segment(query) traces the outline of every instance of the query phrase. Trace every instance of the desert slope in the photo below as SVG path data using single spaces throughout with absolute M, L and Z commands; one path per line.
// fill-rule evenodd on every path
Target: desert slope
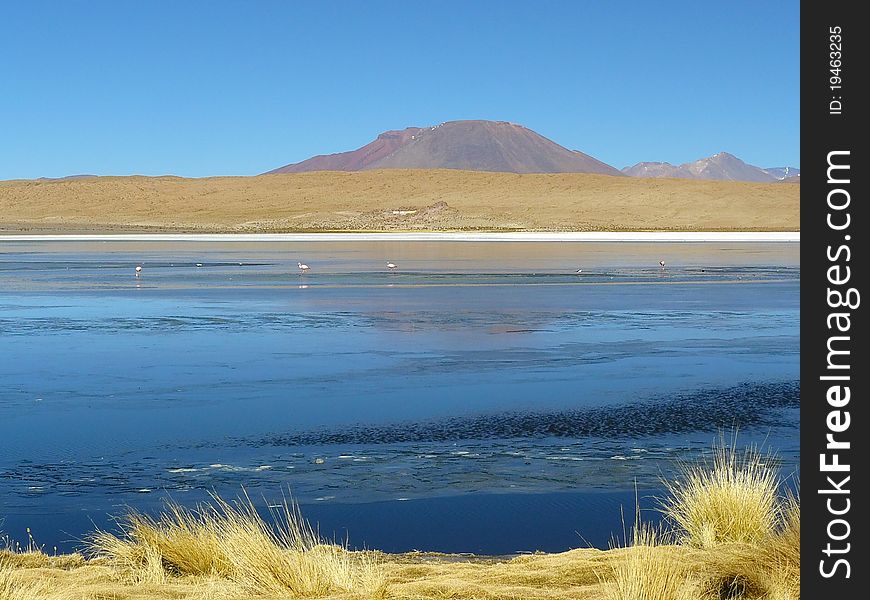
M 171 177 L 106 177 L 51 181 L 25 180 L 0 182 L 0 232 L 26 232 L 192 231 L 197 232 L 521 230 L 596 231 L 651 230 L 740 231 L 799 231 L 799 186 L 698 180 L 646 179 L 589 174 L 523 174 L 438 170 L 391 169 L 378 171 L 321 172 L 251 177 L 222 177 L 194 179 Z
M 270 171 L 264 174 L 295 173 L 318 171 L 355 171 L 367 168 L 378 161 L 388 156 L 415 139 L 422 129 L 415 127 L 410 127 L 403 130 L 388 131 L 380 134 L 375 140 L 364 146 L 355 150 L 326 155 L 319 155 L 297 163 L 286 165 Z

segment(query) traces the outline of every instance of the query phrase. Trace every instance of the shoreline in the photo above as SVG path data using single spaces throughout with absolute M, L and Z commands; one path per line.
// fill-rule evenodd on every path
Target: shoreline
M 684 232 L 670 231 L 612 232 L 603 231 L 599 232 L 412 232 L 391 233 L 381 232 L 361 233 L 267 233 L 245 234 L 224 233 L 218 234 L 142 233 L 126 234 L 0 234 L 0 244 L 7 242 L 238 242 L 659 242 L 796 243 L 800 243 L 800 232 Z
M 559 553 L 580 547 L 589 547 L 604 550 L 620 532 L 621 514 L 632 514 L 638 501 L 646 518 L 658 523 L 660 517 L 655 514 L 656 501 L 667 494 L 663 487 L 640 488 L 640 492 L 625 485 L 611 488 L 515 492 L 487 492 L 355 502 L 338 502 L 307 500 L 299 503 L 302 513 L 328 539 L 341 539 L 353 550 L 376 549 L 393 555 L 416 551 L 485 556 L 504 556 L 535 552 Z M 4 532 L 19 540 L 27 539 L 27 527 L 39 543 L 66 553 L 82 552 L 81 539 L 86 539 L 95 529 L 113 531 L 123 511 L 103 500 L 90 506 L 66 507 L 50 503 L 41 511 L 17 510 L 4 513 Z M 172 496 L 164 491 L 140 503 L 127 504 L 147 514 L 159 514 Z M 189 507 L 209 500 L 207 494 L 184 498 L 184 504 Z M 541 515 L 532 522 L 523 517 L 532 513 Z M 394 527 L 384 528 L 384 522 L 391 522 Z

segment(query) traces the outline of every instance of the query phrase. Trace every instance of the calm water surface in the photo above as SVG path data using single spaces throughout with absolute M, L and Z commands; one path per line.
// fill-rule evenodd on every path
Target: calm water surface
M 382 548 L 496 552 L 603 544 L 620 525 L 618 504 L 634 499 L 632 489 L 654 490 L 678 461 L 706 453 L 722 428 L 739 428 L 741 442 L 764 442 L 778 452 L 788 473 L 797 468 L 799 439 L 799 244 L 356 242 L 258 243 L 0 242 L 0 509 L 1 529 L 19 538 L 25 524 L 34 527 L 45 544 L 73 545 L 77 535 L 129 506 L 152 510 L 167 496 L 186 504 L 201 500 L 210 489 L 234 497 L 243 485 L 253 497 L 272 501 L 287 489 L 329 530 L 350 529 L 352 541 Z M 549 515 L 543 524 L 494 536 L 514 516 L 536 510 Z M 305 276 L 295 266 L 300 260 L 312 266 Z M 385 272 L 388 259 L 400 265 L 396 272 Z M 420 529 L 421 511 L 434 526 Z M 398 519 L 388 534 L 383 524 Z

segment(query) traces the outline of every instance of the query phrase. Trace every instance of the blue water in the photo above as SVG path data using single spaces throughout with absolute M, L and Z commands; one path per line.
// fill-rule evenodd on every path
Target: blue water
M 286 489 L 339 530 L 353 514 L 362 529 L 376 531 L 382 507 L 410 502 L 431 511 L 446 505 L 455 519 L 494 507 L 575 494 L 575 504 L 594 494 L 656 489 L 678 462 L 707 453 L 720 431 L 738 429 L 741 443 L 764 443 L 779 454 L 785 474 L 795 470 L 799 456 L 799 248 L 797 244 L 310 243 L 302 244 L 0 242 L 0 517 L 5 531 L 37 524 L 44 544 L 68 543 L 77 531 L 57 532 L 57 524 L 122 512 L 125 505 L 154 510 L 167 495 L 183 503 L 200 501 L 210 489 L 233 497 L 243 485 L 253 497 L 276 498 Z M 443 526 L 429 535 L 416 529 L 361 540 L 371 546 L 481 552 L 511 549 L 557 549 L 570 544 L 560 536 L 532 528 L 494 546 L 468 539 L 446 543 Z M 575 515 L 570 523 L 551 522 L 552 529 L 583 530 Z M 618 527 L 619 514 L 610 503 L 603 521 Z M 311 273 L 299 275 L 296 260 L 311 264 Z M 399 264 L 398 272 L 386 272 L 387 259 Z M 135 264 L 144 266 L 141 278 L 132 276 Z M 472 502 L 478 509 L 456 512 Z

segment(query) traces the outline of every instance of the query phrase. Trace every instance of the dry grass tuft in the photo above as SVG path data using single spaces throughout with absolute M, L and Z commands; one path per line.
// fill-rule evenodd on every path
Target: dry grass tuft
M 716 551 L 705 553 L 700 585 L 702 592 L 699 596 L 705 600 L 761 600 L 767 598 L 766 594 L 768 569 L 760 564 L 757 547 L 750 544 L 726 544 L 717 545 Z
M 682 543 L 699 548 L 710 548 L 723 543 L 743 543 L 758 544 L 769 538 L 773 533 L 780 516 L 780 503 L 778 497 L 779 477 L 772 457 L 763 455 L 753 446 L 739 452 L 734 445 L 722 443 L 714 449 L 713 460 L 691 465 L 684 465 L 682 475 L 675 481 L 664 481 L 670 495 L 663 502 L 662 510 L 668 520 L 677 526 Z
M 218 538 L 219 532 L 210 516 L 214 510 L 208 505 L 191 510 L 169 503 L 166 510 L 157 519 L 135 512 L 128 513 L 120 522 L 123 535 L 119 537 L 107 532 L 97 532 L 90 541 L 92 555 L 109 559 L 115 564 L 130 571 L 133 577 L 145 582 L 166 575 L 226 574 L 228 570 L 221 553 Z
M 273 515 L 274 524 L 270 525 L 262 518 L 249 498 L 245 497 L 230 503 L 214 495 L 212 503 L 201 504 L 194 511 L 173 504 L 157 519 L 133 512 L 124 519 L 121 538 L 105 531 L 95 535 L 91 543 L 93 554 L 108 560 L 121 569 L 131 582 L 159 584 L 171 577 L 192 576 L 217 576 L 228 580 L 254 594 L 286 596 L 301 598 L 322 597 L 339 592 L 353 592 L 364 597 L 380 598 L 385 594 L 385 580 L 380 562 L 370 553 L 350 552 L 339 546 L 325 544 L 302 516 L 294 502 L 286 501 Z
M 800 600 L 800 505 L 796 495 L 789 494 L 783 499 L 777 494 L 782 484 L 773 457 L 762 455 L 754 446 L 738 452 L 735 439 L 729 446 L 723 442 L 715 448 L 712 461 L 684 466 L 682 476 L 675 482 L 665 482 L 670 494 L 663 504 L 663 511 L 668 522 L 675 526 L 673 533 L 663 533 L 641 523 L 637 515 L 631 546 L 624 549 L 626 559 L 613 565 L 611 597 L 617 600 L 689 600 Z M 685 551 L 694 551 L 693 555 L 673 555 L 674 541 Z
M 621 550 L 622 556 L 611 568 L 612 582 L 607 600 L 692 600 L 695 589 L 691 578 L 690 563 L 685 552 L 673 544 L 672 535 L 641 521 L 638 514 L 632 532 L 631 544 Z
M 757 543 L 721 543 L 703 554 L 703 566 L 700 570 L 701 578 L 702 598 L 713 600 L 800 600 L 800 506 L 797 496 L 789 495 L 781 501 L 779 519 L 770 535 Z
M 800 598 L 800 502 L 798 496 L 789 494 L 783 502 L 781 524 L 776 533 L 761 544 L 759 560 L 766 568 L 769 574 L 767 581 L 768 598 L 772 600 L 796 600 Z
M 781 525 L 778 532 L 762 546 L 765 556 L 770 563 L 786 564 L 798 572 L 800 567 L 800 499 L 796 494 L 789 494 L 783 502 Z

